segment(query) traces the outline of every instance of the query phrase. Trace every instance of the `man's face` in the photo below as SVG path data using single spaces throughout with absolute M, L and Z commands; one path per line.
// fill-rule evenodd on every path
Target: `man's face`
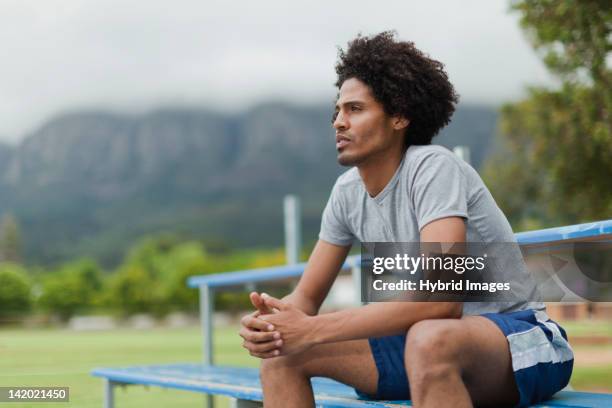
M 383 155 L 391 149 L 398 149 L 404 140 L 398 140 L 398 136 L 393 127 L 393 118 L 385 113 L 382 104 L 375 100 L 368 86 L 357 78 L 350 78 L 342 84 L 336 106 L 333 126 L 336 130 L 336 147 L 338 154 L 338 162 L 344 166 L 352 166 L 362 164 L 371 157 Z

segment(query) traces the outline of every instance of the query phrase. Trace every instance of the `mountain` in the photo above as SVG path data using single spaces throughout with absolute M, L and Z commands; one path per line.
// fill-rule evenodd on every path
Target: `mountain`
M 93 256 L 108 266 L 116 263 L 130 243 L 143 234 L 170 231 L 218 244 L 241 247 L 283 245 L 282 196 L 289 193 L 296 194 L 302 198 L 304 241 L 308 242 L 316 239 L 321 213 L 334 180 L 344 169 L 336 163 L 334 136 L 330 123 L 331 108 L 327 106 L 294 106 L 281 103 L 266 103 L 243 113 L 230 115 L 202 109 L 166 108 L 139 115 L 94 111 L 71 112 L 51 119 L 15 147 L 0 144 L 0 213 L 11 212 L 19 219 L 24 241 L 25 257 L 30 263 L 52 263 L 83 255 Z M 486 154 L 495 130 L 496 111 L 483 107 L 462 107 L 456 113 L 451 124 L 433 141 L 451 147 L 462 143 L 471 147 L 473 165 L 478 168 Z

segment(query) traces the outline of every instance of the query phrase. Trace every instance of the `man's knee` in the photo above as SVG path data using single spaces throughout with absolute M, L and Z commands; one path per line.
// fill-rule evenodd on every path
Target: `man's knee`
M 293 355 L 283 356 L 265 359 L 262 359 L 260 366 L 260 375 L 262 379 L 272 379 L 276 377 L 281 378 L 285 378 L 291 374 L 298 374 L 300 375 L 304 374 L 304 369 L 298 358 Z
M 438 370 L 444 367 L 451 369 L 459 364 L 459 356 L 461 349 L 460 320 L 445 320 L 424 320 L 416 323 L 408 330 L 405 351 L 405 363 L 408 371 Z

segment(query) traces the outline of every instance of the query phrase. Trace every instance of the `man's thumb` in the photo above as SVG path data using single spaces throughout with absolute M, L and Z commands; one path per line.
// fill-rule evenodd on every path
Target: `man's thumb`
M 287 306 L 284 302 L 265 293 L 262 293 L 261 298 L 264 302 L 267 307 L 270 308 L 275 308 L 279 310 L 280 311 L 286 310 Z

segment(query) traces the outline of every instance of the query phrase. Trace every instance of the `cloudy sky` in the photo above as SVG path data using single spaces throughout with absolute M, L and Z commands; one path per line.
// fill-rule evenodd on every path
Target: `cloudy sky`
M 518 26 L 518 15 L 508 12 L 508 0 L 346 1 L 247 1 L 59 0 L 1 0 L 0 5 L 0 140 L 15 142 L 54 115 L 66 110 L 99 108 L 138 113 L 160 106 L 174 105 L 201 106 L 219 110 L 242 110 L 261 100 L 281 99 L 301 103 L 330 102 L 333 97 L 334 67 L 338 46 L 344 46 L 358 32 L 369 34 L 394 28 L 402 39 L 414 41 L 418 47 L 443 62 L 464 103 L 498 104 L 520 98 L 527 84 L 550 84 L 551 80 Z

